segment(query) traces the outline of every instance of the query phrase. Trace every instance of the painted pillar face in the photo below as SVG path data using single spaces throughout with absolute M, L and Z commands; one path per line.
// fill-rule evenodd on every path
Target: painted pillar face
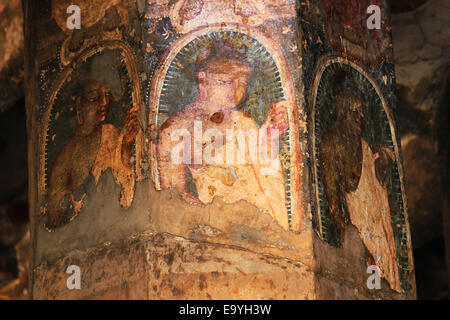
M 321 1 L 301 1 L 300 7 L 303 18 L 301 25 L 303 32 L 308 35 L 303 42 L 303 51 L 315 53 L 305 56 L 303 62 L 304 82 L 310 122 L 309 123 L 312 150 L 314 191 L 313 201 L 316 230 L 324 241 L 336 247 L 343 246 L 345 232 L 351 224 L 358 230 L 359 236 L 368 252 L 368 264 L 379 266 L 382 276 L 393 290 L 400 292 L 414 292 L 411 248 L 399 144 L 393 120 L 394 101 L 394 69 L 386 4 L 381 1 L 360 1 L 356 2 L 319 0 Z M 367 21 L 373 12 L 368 12 L 369 5 L 376 5 L 380 10 L 381 25 L 379 29 L 368 29 Z
M 168 34 L 175 34 L 174 25 L 182 32 L 166 49 L 167 56 L 157 70 L 152 82 L 151 96 L 149 102 L 150 126 L 157 130 L 157 139 L 151 143 L 152 178 L 159 189 L 176 188 L 186 201 L 206 205 L 221 196 L 227 204 L 245 200 L 267 213 L 286 230 L 301 231 L 303 215 L 303 195 L 301 183 L 303 158 L 300 153 L 300 147 L 298 122 L 299 116 L 298 92 L 294 86 L 293 77 L 300 77 L 293 66 L 299 61 L 295 51 L 288 51 L 296 46 L 295 12 L 293 3 L 285 3 L 282 7 L 288 16 L 262 15 L 263 5 L 256 1 L 251 12 L 255 22 L 242 24 L 242 18 L 233 3 L 209 1 L 202 10 L 212 10 L 219 6 L 231 15 L 230 22 L 224 23 L 221 16 L 206 26 L 199 8 L 197 18 L 192 17 L 187 28 L 182 20 L 184 16 L 183 6 L 171 8 L 170 20 L 162 20 L 160 28 L 168 30 Z M 269 34 L 262 26 L 269 16 L 273 23 L 290 22 L 284 33 Z M 282 48 L 278 42 L 282 41 L 288 45 Z M 179 156 L 179 150 L 186 151 Z M 184 161 L 176 161 L 180 156 Z
M 120 29 L 128 17 L 128 12 L 114 7 L 95 13 L 88 9 L 92 22 L 84 24 L 80 30 L 68 31 L 64 18 L 67 13 L 59 11 L 61 2 L 52 6 L 58 25 L 67 36 L 60 44 L 60 50 L 51 58 L 44 57 L 41 65 L 42 75 L 41 80 L 43 84 L 52 82 L 52 89 L 43 91 L 47 97 L 41 100 L 45 106 L 42 110 L 44 133 L 40 138 L 42 158 L 40 169 L 39 199 L 41 212 L 47 216 L 45 227 L 50 231 L 60 227 L 73 220 L 82 209 L 90 186 L 96 185 L 105 170 L 111 169 L 116 183 L 121 187 L 120 204 L 124 209 L 130 207 L 134 196 L 135 181 L 140 175 L 140 162 L 142 130 L 139 115 L 142 101 L 135 54 L 130 44 L 122 40 L 129 31 Z M 98 37 L 98 31 L 102 36 Z
M 198 216 L 179 212 L 177 218 L 187 222 L 195 237 L 214 243 L 236 244 L 244 248 L 289 257 L 313 265 L 311 220 L 309 216 L 309 191 L 304 182 L 305 176 L 307 138 L 306 131 L 306 114 L 302 104 L 300 57 L 297 47 L 298 39 L 296 1 L 240 1 L 182 0 L 168 5 L 163 1 L 149 1 L 146 11 L 146 59 L 150 62 L 149 69 L 148 124 L 154 134 L 149 144 L 149 176 L 158 191 L 162 193 L 172 189 L 181 206 L 200 212 Z M 289 271 L 287 277 L 305 289 L 298 292 L 282 281 L 275 285 L 284 295 L 297 298 L 314 297 L 314 279 L 308 273 L 298 278 Z M 253 285 L 250 296 L 261 296 L 259 278 Z M 272 269 L 274 275 L 281 271 Z
M 154 298 L 328 298 L 317 289 L 326 287 L 315 271 L 323 252 L 314 252 L 315 244 L 334 246 L 330 250 L 340 250 L 352 225 L 360 235 L 358 245 L 366 251 L 369 264 L 378 264 L 392 294 L 411 294 L 411 258 L 399 149 L 392 119 L 392 66 L 387 46 L 390 42 L 386 28 L 372 32 L 349 18 L 355 12 L 365 17 L 365 1 L 351 7 L 340 1 L 242 0 L 49 1 L 41 7 L 38 28 L 39 93 L 33 115 L 40 134 L 33 142 L 38 150 L 34 229 L 35 297 L 102 297 L 115 292 L 121 297 Z M 68 259 L 86 270 L 86 292 L 66 293 L 62 275 L 49 280 L 50 274 L 64 273 Z M 81 29 L 68 30 L 66 8 L 73 3 L 81 9 Z M 115 273 L 137 285 L 133 292 L 122 292 Z M 101 272 L 115 283 L 96 282 Z M 359 266 L 356 272 L 366 278 L 366 265 Z M 349 262 L 336 251 L 331 251 L 342 264 Z M 96 255 L 106 249 L 110 262 Z M 369 297 L 364 279 L 358 285 Z M 355 294 L 347 287 L 342 295 L 349 297 Z M 116 263 L 120 267 L 111 271 L 105 266 Z M 121 246 L 130 247 L 126 253 L 117 249 Z M 43 279 L 55 285 L 49 288 Z

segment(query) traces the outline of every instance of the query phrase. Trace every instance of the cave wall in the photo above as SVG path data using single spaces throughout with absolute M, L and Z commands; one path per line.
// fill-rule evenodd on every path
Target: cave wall
M 450 41 L 449 30 L 447 26 L 449 1 L 429 1 L 420 1 L 411 8 L 400 2 L 392 19 L 395 66 L 396 64 L 398 111 L 399 126 L 402 139 L 403 153 L 413 246 L 418 250 L 429 251 L 429 255 L 424 255 L 424 259 L 440 269 L 445 268 L 445 262 L 441 257 L 445 254 L 444 249 L 433 250 L 429 245 L 445 239 L 448 252 L 448 240 L 450 233 L 448 229 L 448 173 L 448 146 L 447 142 L 448 130 L 448 86 L 450 58 L 448 52 Z M 432 291 L 427 287 L 434 287 L 438 296 L 442 296 L 439 292 L 445 292 L 447 275 L 441 271 L 432 271 L 430 267 L 423 263 L 423 274 L 430 279 L 421 281 L 421 285 L 427 293 Z

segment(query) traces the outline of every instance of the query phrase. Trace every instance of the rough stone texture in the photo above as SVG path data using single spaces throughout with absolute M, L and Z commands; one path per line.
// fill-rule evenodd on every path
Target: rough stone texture
M 60 287 L 55 288 L 54 297 L 76 297 L 66 293 L 64 268 L 71 264 L 64 258 L 68 252 L 82 252 L 83 257 L 76 261 L 86 261 L 79 265 L 82 270 L 90 267 L 92 261 L 96 260 L 96 253 L 90 254 L 89 248 L 96 247 L 98 243 L 107 243 L 106 248 L 114 248 L 131 234 L 138 232 L 138 239 L 142 239 L 141 233 L 146 229 L 159 234 L 158 239 L 147 251 L 155 254 L 147 259 L 148 253 L 137 255 L 137 265 L 146 258 L 153 267 L 148 270 L 151 287 L 149 296 L 143 296 L 133 291 L 136 298 L 169 299 L 198 298 L 268 298 L 278 291 L 276 298 L 283 298 L 282 293 L 293 299 L 304 298 L 313 298 L 313 291 L 298 290 L 298 288 L 312 288 L 314 284 L 312 246 L 312 233 L 308 232 L 293 236 L 279 225 L 267 214 L 263 214 L 255 207 L 243 201 L 237 204 L 225 204 L 219 198 L 210 206 L 203 208 L 195 206 L 187 206 L 175 190 L 147 193 L 149 189 L 149 180 L 137 185 L 136 199 L 147 199 L 149 206 L 134 206 L 125 214 L 114 206 L 103 209 L 98 204 L 87 202 L 87 206 L 74 221 L 60 230 L 50 233 L 41 228 L 37 230 L 39 237 L 35 253 L 35 263 L 41 271 L 54 264 L 45 261 L 60 261 L 59 269 L 63 271 L 59 280 L 48 279 L 52 285 L 64 280 Z M 114 261 L 106 263 L 102 260 L 98 262 L 98 269 L 106 274 L 101 279 L 110 279 L 109 272 L 114 273 L 115 268 L 110 268 L 117 261 L 128 260 L 121 256 L 115 257 L 115 251 L 107 255 Z M 219 277 L 204 275 L 210 290 L 196 292 L 199 284 L 193 285 L 205 271 L 197 273 L 202 269 L 220 273 Z M 46 295 L 40 288 L 43 281 L 40 273 L 35 271 L 33 276 L 37 284 L 33 289 L 33 298 L 51 298 L 52 294 Z M 99 183 L 99 194 L 105 194 L 105 187 L 114 185 L 108 176 Z M 174 269 L 164 259 L 160 261 L 155 257 L 171 255 L 172 253 L 178 267 Z M 154 291 L 152 279 L 157 279 L 159 263 L 162 275 L 157 285 L 160 290 Z M 81 297 L 104 298 L 103 293 L 95 295 L 89 291 L 80 293 Z M 129 297 L 125 291 L 113 291 L 120 297 Z M 264 289 L 270 279 L 275 283 L 272 289 Z M 298 276 L 303 286 L 295 287 L 300 283 L 293 282 Z M 243 289 L 242 284 L 251 282 L 252 285 Z M 171 289 L 170 281 L 174 281 L 176 289 Z M 89 215 L 88 212 L 97 212 L 96 216 Z M 240 268 L 247 271 L 242 273 L 236 271 Z M 183 247 L 186 253 L 181 252 L 178 246 Z M 279 265 L 282 261 L 288 271 Z M 92 282 L 87 282 L 86 288 L 90 288 Z M 120 244 L 119 247 L 126 248 L 127 244 Z M 49 271 L 48 278 L 52 277 L 53 273 Z M 56 241 L 60 246 L 52 245 Z M 132 290 L 141 290 L 139 286 Z M 84 258 L 87 253 L 91 258 Z M 115 283 L 111 288 L 117 288 Z
M 0 113 L 0 162 L 2 166 L 0 173 L 0 292 L 3 292 L 2 288 L 18 277 L 17 269 L 20 265 L 15 248 L 20 240 L 23 238 L 28 226 L 27 177 L 27 151 L 26 120 L 24 104 L 22 99 L 22 102 L 6 111 Z M 14 294 L 9 296 L 19 297 L 18 290 L 13 290 Z M 8 287 L 4 291 L 11 292 L 12 287 Z M 23 287 L 21 280 L 16 281 Z M 18 286 L 13 285 L 14 289 Z
M 439 181 L 440 173 L 437 136 L 436 129 L 440 120 L 438 116 L 439 108 L 445 89 L 445 85 L 450 73 L 450 57 L 449 53 L 450 41 L 450 32 L 447 26 L 450 12 L 450 1 L 440 1 L 430 0 L 414 11 L 393 15 L 392 19 L 393 29 L 393 43 L 398 87 L 399 119 L 402 136 L 402 147 L 404 151 L 404 161 L 408 199 L 413 241 L 418 248 L 428 240 L 432 233 L 436 236 L 442 235 L 441 213 L 442 209 L 437 204 L 442 203 L 441 186 Z M 434 184 L 433 189 L 427 188 L 427 183 Z
M 41 254 L 33 275 L 36 284 L 33 288 L 33 297 L 37 299 L 104 299 L 109 298 L 130 299 L 243 299 L 413 299 L 414 295 L 406 296 L 392 292 L 384 280 L 381 291 L 371 291 L 366 288 L 368 253 L 354 228 L 348 230 L 343 247 L 336 249 L 323 243 L 318 237 L 309 233 L 293 237 L 279 225 L 267 214 L 262 214 L 254 207 L 244 202 L 232 205 L 225 204 L 219 199 L 207 208 L 187 207 L 174 189 L 151 194 L 152 205 L 148 210 L 140 209 L 138 215 L 149 220 L 145 227 L 155 231 L 140 232 L 127 237 L 124 228 L 121 233 L 104 234 L 108 226 L 94 225 L 97 230 L 97 237 L 88 228 L 82 233 L 75 233 L 70 230 L 80 230 L 92 217 L 82 214 L 68 226 L 65 233 L 51 233 L 47 240 L 41 236 Z M 82 271 L 82 292 L 67 290 L 65 269 L 72 264 L 79 265 Z M 52 246 L 53 240 L 61 243 L 56 252 Z M 312 256 L 311 244 L 321 256 Z M 63 236 L 72 235 L 71 239 L 63 240 Z M 127 276 L 137 280 L 124 281 Z M 106 243 L 98 248 L 94 243 Z M 134 220 L 132 212 L 127 218 Z
M 34 270 L 34 276 L 41 279 L 34 287 L 33 298 L 38 299 L 134 299 L 144 299 L 148 297 L 149 273 L 145 258 L 145 244 L 131 240 L 122 243 L 118 246 L 107 245 L 103 247 L 90 249 L 85 252 L 75 251 L 59 261 L 50 261 L 41 265 Z M 82 290 L 68 290 L 66 282 L 69 275 L 65 273 L 68 265 L 78 265 L 81 270 L 82 281 L 81 286 Z
M 412 238 L 414 247 L 419 248 L 440 235 L 442 224 L 442 217 L 440 205 L 444 199 L 440 189 L 442 184 L 440 172 L 439 158 L 430 141 L 420 137 L 414 136 L 410 136 L 410 141 L 407 136 L 403 141 L 405 146 L 403 157 L 405 165 L 405 174 L 408 178 L 407 187 L 406 189 L 409 201 L 409 207 L 414 209 L 414 214 L 410 216 L 411 230 L 412 234 L 417 236 Z M 426 157 L 419 155 L 427 155 Z
M 448 194 L 449 185 L 448 166 L 448 100 L 449 92 L 448 83 L 450 76 L 450 30 L 449 26 L 450 0 L 429 0 L 414 10 L 392 15 L 392 19 L 394 52 L 398 87 L 398 116 L 404 154 L 404 162 L 413 245 L 417 248 L 428 248 L 427 244 L 443 235 L 446 239 L 447 257 L 447 268 L 450 268 L 450 240 Z M 427 288 L 434 281 L 442 283 L 450 279 L 444 272 L 425 273 L 433 279 L 419 281 L 425 292 L 432 292 Z M 430 268 L 430 265 L 440 265 L 439 261 L 428 261 L 421 269 Z M 424 255 L 418 253 L 418 259 Z M 430 257 L 436 259 L 436 255 Z
M 59 230 L 49 233 L 42 227 L 36 228 L 40 240 L 35 249 L 35 263 L 39 264 L 47 259 L 55 258 L 77 249 L 85 250 L 97 244 L 120 239 L 136 232 L 142 232 L 149 229 L 159 232 L 166 232 L 199 241 L 206 241 L 229 245 L 238 245 L 269 254 L 282 255 L 311 264 L 313 260 L 307 249 L 312 247 L 312 237 L 310 233 L 295 235 L 293 238 L 290 232 L 284 230 L 267 214 L 263 214 L 255 207 L 243 201 L 232 205 L 223 203 L 219 198 L 210 206 L 204 208 L 197 206 L 187 206 L 174 189 L 163 192 L 152 191 L 149 195 L 148 190 L 154 186 L 148 181 L 137 184 L 135 199 L 143 205 L 133 206 L 126 213 L 120 210 L 118 204 L 104 206 L 102 201 L 97 200 L 101 194 L 118 194 L 118 188 L 114 186 L 110 173 L 100 180 L 98 187 L 87 200 L 86 207 L 74 221 Z M 51 245 L 56 242 L 58 246 Z
M 396 299 L 415 299 L 414 289 L 405 295 L 396 293 L 389 289 L 389 285 L 387 281 L 382 278 L 381 285 L 381 290 L 368 290 L 366 282 L 369 275 L 365 272 L 369 264 L 370 254 L 360 239 L 357 229 L 352 226 L 346 230 L 343 245 L 337 249 L 324 243 L 317 237 L 315 237 L 314 244 L 315 252 L 320 252 L 315 257 L 316 266 L 315 273 L 315 290 L 317 299 L 385 299 L 389 300 Z
M 257 253 L 240 247 L 188 240 L 184 238 L 164 233 L 152 234 L 147 232 L 135 238 L 131 237 L 117 244 L 110 244 L 83 252 L 75 252 L 63 259 L 45 263 L 35 269 L 35 277 L 41 279 L 34 288 L 34 298 L 39 299 L 223 299 L 314 299 L 314 277 L 309 267 L 291 260 L 270 255 Z M 67 276 L 65 272 L 67 266 L 74 264 L 80 266 L 82 277 L 82 291 L 68 291 L 66 285 Z
M 429 92 L 428 89 L 433 83 L 439 83 L 439 80 L 442 76 L 437 69 L 448 68 L 449 55 L 448 48 L 450 45 L 450 32 L 448 26 L 448 15 L 450 2 L 446 0 L 439 1 L 435 0 L 430 0 L 425 4 L 414 11 L 393 15 L 392 20 L 394 56 L 396 64 L 397 82 L 408 87 L 415 93 L 415 99 L 417 99 L 419 109 L 425 109 L 433 104 L 425 100 L 426 97 L 419 94 L 425 91 Z M 423 88 L 420 81 L 426 81 L 427 86 Z M 438 92 L 432 95 L 439 98 Z M 420 88 L 422 86 L 422 90 L 415 90 Z
M 391 10 L 394 13 L 398 13 L 411 11 L 424 4 L 427 0 L 390 0 L 389 2 Z
M 0 85 L 2 89 L 0 92 L 0 112 L 12 107 L 23 95 L 23 57 L 24 51 L 23 20 L 21 0 L 0 0 L 0 7 Z
M 440 110 L 438 113 L 438 118 L 445 119 L 438 124 L 439 147 L 439 152 L 441 157 L 440 162 L 442 174 L 444 182 L 442 185 L 443 203 L 442 207 L 443 211 L 445 246 L 444 250 L 446 254 L 447 277 L 448 281 L 447 292 L 447 299 L 450 295 L 449 291 L 450 287 L 450 204 L 450 174 L 449 170 L 450 166 L 450 144 L 448 138 L 450 131 L 449 111 L 450 99 L 450 79 L 447 79 L 445 94 L 440 105 Z
M 382 281 L 382 290 L 374 292 L 365 287 L 366 276 L 357 269 L 366 265 L 361 257 L 368 253 L 362 244 L 355 246 L 355 242 L 360 240 L 355 228 L 348 231 L 345 245 L 339 251 L 346 259 L 329 260 L 314 271 L 308 266 L 296 261 L 269 254 L 263 254 L 240 247 L 192 240 L 166 233 L 155 233 L 147 232 L 132 236 L 115 243 L 111 243 L 84 251 L 75 251 L 63 258 L 47 261 L 34 270 L 35 277 L 40 279 L 34 287 L 34 299 L 173 299 L 178 300 L 193 299 L 410 299 L 414 297 L 392 293 L 386 281 Z M 79 265 L 81 270 L 81 290 L 67 290 L 66 283 L 68 276 L 65 272 L 68 265 Z M 317 238 L 317 243 L 325 252 L 333 249 L 325 245 Z
M 192 299 L 315 299 L 313 287 L 314 276 L 310 268 L 298 262 L 283 258 L 270 255 L 257 253 L 234 246 L 215 245 L 204 242 L 192 242 L 177 238 L 168 239 L 163 236 L 159 236 L 148 246 L 147 253 L 151 275 L 151 293 L 149 297 L 154 299 L 160 297 L 171 299 L 187 298 Z
M 29 293 L 28 288 L 29 284 L 30 248 L 30 243 L 29 232 L 27 232 L 19 242 L 14 246 L 16 254 L 17 268 L 18 273 L 13 280 L 3 287 L 0 287 L 0 300 L 5 299 L 7 300 L 12 299 L 21 300 L 25 299 L 29 299 Z

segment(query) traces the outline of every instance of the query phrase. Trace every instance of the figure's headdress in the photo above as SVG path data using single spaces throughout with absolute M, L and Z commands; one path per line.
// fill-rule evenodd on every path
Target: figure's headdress
M 197 56 L 197 72 L 207 72 L 211 74 L 228 74 L 232 76 L 249 76 L 251 72 L 251 67 L 247 57 L 246 48 L 236 49 L 228 41 L 218 41 L 209 46 Z

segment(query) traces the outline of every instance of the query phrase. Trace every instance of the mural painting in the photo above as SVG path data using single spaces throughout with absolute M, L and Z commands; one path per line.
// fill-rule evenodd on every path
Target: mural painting
M 140 128 L 138 113 L 140 107 L 133 104 L 129 79 L 125 68 L 108 73 L 110 77 L 106 78 L 101 67 L 104 62 L 111 65 L 120 64 L 120 55 L 118 51 L 110 50 L 91 57 L 71 75 L 70 81 L 64 83 L 55 99 L 52 109 L 48 131 L 47 146 L 48 189 L 47 202 L 48 227 L 53 228 L 63 225 L 75 216 L 81 209 L 86 193 L 87 183 L 97 183 L 104 170 L 111 169 L 117 183 L 121 185 L 122 191 L 119 202 L 122 207 L 129 207 L 133 198 L 135 175 L 134 165 L 132 162 L 134 141 Z
M 175 188 L 187 202 L 203 206 L 209 204 L 217 197 L 230 204 L 243 200 L 255 205 L 258 209 L 268 214 L 285 229 L 299 231 L 302 216 L 301 199 L 301 173 L 298 134 L 298 126 L 294 120 L 298 115 L 296 95 L 284 55 L 274 42 L 262 32 L 252 27 L 261 23 L 261 8 L 266 8 L 262 2 L 253 0 L 255 10 L 247 22 L 254 26 L 242 25 L 242 11 L 236 5 L 237 1 L 179 1 L 170 10 L 171 25 L 178 31 L 186 33 L 167 46 L 163 62 L 153 77 L 149 102 L 150 108 L 150 125 L 157 133 L 150 147 L 152 177 L 158 189 Z M 216 6 L 223 6 L 224 15 L 217 15 L 217 20 L 226 17 L 240 23 L 221 23 L 202 27 L 205 21 L 215 18 L 207 13 Z M 170 31 L 166 27 L 166 34 L 174 35 Z M 157 49 L 152 43 L 152 51 Z
M 42 118 L 46 133 L 40 138 L 41 152 L 39 199 L 47 230 L 51 231 L 68 223 L 80 213 L 92 188 L 98 184 L 103 173 L 110 170 L 121 190 L 117 200 L 122 208 L 129 208 L 134 198 L 135 183 L 151 175 L 158 189 L 176 188 L 184 199 L 200 205 L 210 204 L 216 196 L 228 203 L 247 201 L 270 215 L 285 229 L 299 231 L 303 217 L 302 174 L 303 159 L 300 153 L 298 96 L 291 73 L 292 66 L 298 64 L 295 48 L 294 28 L 285 28 L 282 33 L 274 34 L 269 23 L 295 21 L 295 5 L 293 1 L 283 0 L 268 6 L 259 0 L 238 1 L 184 0 L 171 2 L 155 1 L 146 4 L 145 35 L 140 32 L 136 3 L 125 1 L 50 1 L 52 6 L 48 26 L 39 31 L 54 40 L 50 49 L 40 51 Z M 185 128 L 192 139 L 192 157 L 179 163 L 167 160 L 179 144 L 171 138 Z M 66 25 L 67 15 L 65 8 L 71 4 L 79 5 L 83 17 L 81 29 L 69 30 Z M 146 98 L 149 116 L 148 130 L 141 123 L 141 83 L 149 88 Z M 288 37 L 291 45 L 284 50 L 276 43 Z M 144 156 L 144 132 L 149 136 L 150 147 Z M 197 126 L 202 127 L 202 142 L 195 139 Z M 136 53 L 141 47 L 143 38 L 145 54 L 137 58 Z M 196 143 L 202 144 L 199 164 Z M 214 160 L 203 163 L 203 155 Z M 137 74 L 140 67 L 146 69 L 146 73 Z M 211 15 L 219 9 L 221 15 Z
M 40 187 L 41 211 L 45 216 L 44 222 L 47 230 L 51 231 L 68 223 L 78 215 L 84 206 L 88 192 L 98 184 L 103 172 L 110 170 L 116 183 L 122 188 L 117 200 L 121 208 L 131 207 L 134 195 L 135 181 L 140 178 L 140 141 L 142 137 L 143 129 L 140 118 L 141 102 L 140 84 L 138 78 L 136 61 L 133 50 L 127 42 L 121 40 L 129 38 L 120 16 L 128 16 L 127 11 L 113 3 L 105 7 L 104 11 L 87 12 L 86 27 L 76 32 L 67 30 L 65 24 L 66 13 L 58 10 L 67 4 L 54 2 L 52 7 L 55 19 L 61 30 L 68 34 L 61 44 L 61 48 L 56 59 L 50 59 L 41 66 L 41 80 L 52 79 L 53 86 L 43 88 L 42 99 L 45 106 L 42 117 L 45 128 L 44 134 L 41 138 L 41 146 Z M 86 2 L 80 1 L 79 6 L 87 6 Z M 75 38 L 78 45 L 74 45 Z
M 384 9 L 383 14 L 387 13 L 384 1 L 380 0 L 347 1 L 343 0 L 319 0 L 322 7 L 322 13 L 325 18 L 325 31 L 327 39 L 335 51 L 342 52 L 349 52 L 348 54 L 359 60 L 365 65 L 375 65 L 383 61 L 386 57 L 390 55 L 391 49 L 389 38 L 389 30 L 386 24 L 387 19 L 383 15 L 381 29 L 367 29 L 367 8 L 372 4 Z
M 402 200 L 400 196 L 400 182 L 397 163 L 397 158 L 388 117 L 383 106 L 383 102 L 377 91 L 364 75 L 349 65 L 337 63 L 330 64 L 323 72 L 318 87 L 315 108 L 315 140 L 319 220 L 323 237 L 334 244 L 340 244 L 346 225 L 351 223 L 357 228 L 363 241 L 373 258 L 372 263 L 378 265 L 393 289 L 401 291 L 398 259 L 407 258 L 407 251 L 401 240 L 404 230 L 395 226 L 404 223 Z

